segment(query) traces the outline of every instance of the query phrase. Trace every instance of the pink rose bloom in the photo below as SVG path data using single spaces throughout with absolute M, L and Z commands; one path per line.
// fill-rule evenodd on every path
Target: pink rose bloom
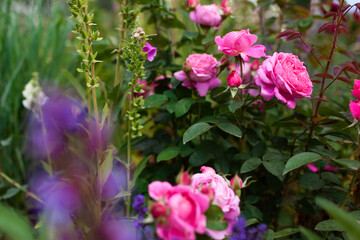
M 250 58 L 249 57 L 257 58 L 266 57 L 265 50 L 266 52 L 266 47 L 262 45 L 257 45 L 251 46 L 256 42 L 258 38 L 256 35 L 250 34 L 249 30 L 248 30 L 234 31 L 227 33 L 224 37 L 217 36 L 215 39 L 216 44 L 218 45 L 218 50 L 222 52 L 227 55 L 234 56 L 239 56 L 239 55 L 243 58 L 245 62 L 248 62 Z
M 220 5 L 222 9 L 225 16 L 228 16 L 233 14 L 233 11 L 231 5 L 229 4 L 229 0 L 224 0 Z
M 300 98 L 309 98 L 311 95 L 313 86 L 308 74 L 306 68 L 296 55 L 288 53 L 274 53 L 273 56 L 268 57 L 258 69 L 255 79 L 255 83 L 259 86 L 261 86 L 261 96 L 265 98 L 267 101 L 274 97 L 274 96 L 287 105 L 290 109 L 294 109 L 296 105 L 296 100 Z
M 176 79 L 183 82 L 181 86 L 189 87 L 187 88 L 195 87 L 201 97 L 206 96 L 207 92 L 219 86 L 221 82 L 216 76 L 218 72 L 218 68 L 217 67 L 219 63 L 213 56 L 203 53 L 205 54 L 193 54 L 188 57 L 184 65 L 184 70 L 173 73 Z
M 217 28 L 219 27 L 222 20 L 218 7 L 214 4 L 210 5 L 199 5 L 201 4 L 197 5 L 194 11 L 190 12 L 190 19 L 194 22 L 201 25 L 207 26 L 211 26 Z
M 168 240 L 178 239 L 181 240 L 195 240 L 196 237 L 195 233 L 204 234 L 206 227 L 206 217 L 203 213 L 208 209 L 210 202 L 209 198 L 205 195 L 200 193 L 196 193 L 191 186 L 177 185 L 179 186 L 172 186 L 167 182 L 161 182 L 157 181 L 150 184 L 148 188 L 149 194 L 153 199 L 157 200 L 161 205 L 155 203 L 153 207 L 157 209 L 150 209 L 151 214 L 157 212 L 154 217 L 156 218 L 160 216 L 166 218 L 166 221 L 159 221 L 156 225 L 157 234 L 161 239 Z M 166 215 L 165 216 L 163 207 L 167 208 Z
M 350 108 L 351 113 L 356 120 L 360 120 L 360 101 L 352 101 L 349 106 Z
M 338 168 L 339 167 L 333 167 L 330 164 L 326 165 L 323 169 L 324 171 L 333 172 L 337 172 Z M 312 163 L 311 163 L 306 166 L 313 172 L 317 172 L 319 171 L 318 167 L 317 167 Z
M 235 71 L 233 71 L 229 74 L 227 78 L 227 82 L 230 87 L 239 87 L 241 85 L 242 81 L 241 77 L 240 76 L 237 72 L 237 71 L 233 70 Z
M 239 198 L 230 187 L 229 183 L 221 175 L 216 174 L 215 170 L 209 167 L 203 166 L 201 169 L 202 173 L 195 174 L 192 178 L 192 185 L 194 189 L 201 191 L 203 187 L 209 187 L 213 190 L 214 194 L 213 203 L 221 208 L 224 214 L 224 218 L 228 223 L 228 228 L 223 231 L 215 231 L 210 229 L 206 229 L 207 235 L 214 239 L 224 239 L 228 235 L 232 234 L 232 225 L 237 219 L 240 214 L 240 210 L 239 206 L 240 200 Z
M 356 98 L 360 99 L 360 80 L 356 79 L 354 81 L 354 90 L 351 90 L 351 92 Z

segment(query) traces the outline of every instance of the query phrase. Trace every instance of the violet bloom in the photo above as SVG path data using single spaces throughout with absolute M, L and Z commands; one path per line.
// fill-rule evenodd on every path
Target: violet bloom
M 148 61 L 152 62 L 154 59 L 157 53 L 157 49 L 158 48 L 154 47 L 147 42 L 146 43 L 144 49 L 143 47 L 143 52 L 147 52 L 147 57 Z

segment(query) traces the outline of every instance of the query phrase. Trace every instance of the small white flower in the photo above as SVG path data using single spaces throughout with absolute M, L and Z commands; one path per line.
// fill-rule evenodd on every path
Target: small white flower
M 42 89 L 39 85 L 38 81 L 35 77 L 34 79 L 30 80 L 26 86 L 22 93 L 25 99 L 22 102 L 25 108 L 26 108 L 30 110 L 34 110 L 35 107 L 44 105 L 48 98 L 45 94 Z

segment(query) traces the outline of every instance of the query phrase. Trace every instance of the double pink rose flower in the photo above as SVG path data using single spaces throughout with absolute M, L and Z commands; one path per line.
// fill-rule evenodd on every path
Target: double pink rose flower
M 234 192 L 231 188 L 229 182 L 215 172 L 215 170 L 209 167 L 204 166 L 200 169 L 202 173 L 195 174 L 192 178 L 192 187 L 198 191 L 198 192 L 202 192 L 202 188 L 208 188 L 212 189 L 214 194 L 213 199 L 213 203 L 221 208 L 224 214 L 224 220 L 228 222 L 228 226 L 226 230 L 222 231 L 215 231 L 210 229 L 206 229 L 206 233 L 213 239 L 223 239 L 232 233 L 232 225 L 237 219 L 240 214 L 240 207 L 239 209 L 240 199 Z
M 274 97 L 274 96 L 287 105 L 290 109 L 294 109 L 296 105 L 296 100 L 300 98 L 309 98 L 311 95 L 313 86 L 306 68 L 296 55 L 288 53 L 274 53 L 273 56 L 268 57 L 259 68 L 257 72 L 257 76 L 255 78 L 255 83 L 259 86 L 261 86 L 261 96 L 265 98 L 265 100 L 269 100 Z
M 189 88 L 194 87 L 198 91 L 199 95 L 203 97 L 206 96 L 207 92 L 217 87 L 221 84 L 221 81 L 216 77 L 218 72 L 218 68 L 219 62 L 211 55 L 203 53 L 205 54 L 193 54 L 188 57 L 184 65 L 184 70 L 173 73 L 176 79 L 183 82 L 182 85 Z
M 204 234 L 206 227 L 206 217 L 204 214 L 208 208 L 211 200 L 204 194 L 195 192 L 191 186 L 180 185 L 174 186 L 167 182 L 154 181 L 148 187 L 150 197 L 157 201 L 152 207 L 150 211 L 155 219 L 163 217 L 163 221 L 159 220 L 156 226 L 157 235 L 162 239 L 169 240 L 177 239 L 182 240 L 182 239 L 195 240 L 196 238 L 195 233 Z
M 354 81 L 354 89 L 350 91 L 356 98 L 359 98 L 355 101 L 352 101 L 349 105 L 351 113 L 356 120 L 360 120 L 360 80 L 356 79 Z
M 201 169 L 202 173 L 196 174 L 191 177 L 186 173 L 180 175 L 180 185 L 174 186 L 167 182 L 163 182 L 157 181 L 153 182 L 149 185 L 148 190 L 150 197 L 156 201 L 150 208 L 150 212 L 157 222 L 156 226 L 157 234 L 161 239 L 168 240 L 176 239 L 181 240 L 187 239 L 192 240 L 196 238 L 196 233 L 201 234 L 206 234 L 213 239 L 223 239 L 232 233 L 232 226 L 240 214 L 240 210 L 239 206 L 240 200 L 231 187 L 229 181 L 217 174 L 213 168 L 203 166 Z M 228 226 L 226 230 L 222 231 L 216 231 L 206 228 L 206 218 L 205 213 L 211 203 L 220 207 L 224 214 L 224 221 L 228 221 Z
M 241 56 L 244 61 L 248 62 L 250 58 L 249 57 L 257 58 L 266 57 L 265 50 L 266 52 L 266 47 L 262 45 L 252 45 L 256 43 L 258 37 L 250 33 L 248 29 L 247 30 L 235 31 L 227 33 L 224 37 L 216 36 L 215 41 L 218 46 L 218 50 L 229 56 Z
M 202 5 L 198 4 L 195 9 L 194 11 L 190 12 L 190 19 L 194 22 L 201 25 L 205 26 L 218 28 L 220 26 L 222 19 L 222 17 L 219 12 L 219 8 L 214 4 L 210 5 Z

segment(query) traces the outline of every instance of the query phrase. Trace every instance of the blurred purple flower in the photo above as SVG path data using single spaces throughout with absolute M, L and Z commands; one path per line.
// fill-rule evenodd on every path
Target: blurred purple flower
M 152 46 L 151 46 L 147 41 L 144 48 L 143 47 L 143 52 L 147 52 L 147 57 L 148 61 L 152 62 L 154 59 L 157 53 L 157 48 Z
M 52 156 L 61 154 L 64 150 L 68 133 L 73 133 L 81 129 L 80 124 L 84 122 L 87 116 L 87 111 L 77 100 L 65 96 L 58 92 L 53 92 L 48 94 L 47 92 L 48 100 L 42 107 L 40 116 L 37 118 L 33 118 L 30 123 L 28 129 L 28 135 L 27 144 L 29 152 L 34 158 L 45 158 L 48 150 Z
M 114 164 L 113 169 L 104 185 L 102 189 L 102 199 L 106 200 L 109 199 L 113 198 L 119 193 L 126 190 L 127 183 L 126 182 L 126 169 L 121 163 L 117 162 Z
M 228 239 L 231 240 L 262 240 L 265 235 L 267 231 L 267 225 L 265 224 L 259 224 L 258 226 L 247 229 L 246 228 L 247 223 L 245 218 L 241 216 L 240 216 L 237 221 L 233 226 L 233 236 Z

